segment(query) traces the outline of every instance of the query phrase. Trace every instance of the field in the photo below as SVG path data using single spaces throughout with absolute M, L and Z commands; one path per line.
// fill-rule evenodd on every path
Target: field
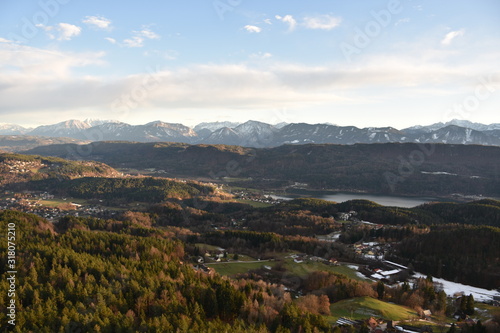
M 418 317 L 418 314 L 413 310 L 409 308 L 385 302 L 369 297 L 361 297 L 340 301 L 332 304 L 330 308 L 331 312 L 330 320 L 335 321 L 341 317 L 351 318 L 357 320 L 363 320 L 371 316 L 372 316 L 389 320 L 409 320 Z
M 267 265 L 272 267 L 276 263 L 267 261 L 251 262 L 246 262 L 242 261 L 242 262 L 231 261 L 226 263 L 210 263 L 206 265 L 212 268 L 221 275 L 230 276 L 234 276 L 238 274 L 247 272 L 251 270 L 262 268 L 262 266 Z
M 362 281 L 370 281 L 367 279 L 363 279 L 357 275 L 355 270 L 346 266 L 339 266 L 327 265 L 320 262 L 306 261 L 302 263 L 296 263 L 291 259 L 285 259 L 285 268 L 291 273 L 300 277 L 304 277 L 309 274 L 315 271 L 323 271 L 332 272 L 345 275 L 350 278 L 355 280 Z
M 483 322 L 494 317 L 500 317 L 500 307 L 486 304 L 482 303 L 476 303 L 476 304 L 475 308 L 476 312 L 472 317 L 483 321 Z
M 66 205 L 70 203 L 74 203 L 82 205 L 87 204 L 87 201 L 83 199 L 77 199 L 71 198 L 66 200 L 58 199 L 42 200 L 38 201 L 44 206 L 49 207 L 58 207 L 62 205 Z
M 291 259 L 286 257 L 290 254 L 283 254 L 279 259 L 283 260 L 284 267 L 290 274 L 304 278 L 309 274 L 316 271 L 326 271 L 344 275 L 352 279 L 360 281 L 371 281 L 362 278 L 357 275 L 355 270 L 347 266 L 337 266 L 329 265 L 319 262 L 309 261 L 305 261 L 301 263 L 296 263 Z M 223 275 L 234 276 L 240 273 L 245 273 L 251 270 L 260 268 L 264 265 L 272 267 L 280 261 L 257 261 L 257 259 L 243 255 L 239 255 L 239 260 L 237 261 L 222 262 L 216 263 L 208 263 L 208 265 L 216 270 L 219 274 Z M 218 247 L 205 244 L 199 243 L 196 245 L 201 249 L 206 249 L 210 251 L 215 251 Z M 232 258 L 233 254 L 229 253 L 227 258 Z
M 212 245 L 204 243 L 195 243 L 194 245 L 200 249 L 200 250 L 215 251 L 217 252 L 220 251 L 221 248 L 217 246 Z

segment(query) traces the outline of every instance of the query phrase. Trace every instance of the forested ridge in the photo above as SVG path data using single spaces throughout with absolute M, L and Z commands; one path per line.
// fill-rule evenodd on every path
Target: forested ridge
M 39 147 L 27 153 L 73 158 L 68 152 L 79 149 L 89 153 L 82 158 L 101 161 L 115 167 L 124 167 L 140 169 L 153 168 L 165 170 L 169 176 L 198 177 L 208 177 L 219 180 L 225 177 L 237 177 L 243 179 L 235 183 L 242 187 L 281 188 L 292 185 L 296 182 L 307 183 L 310 189 L 331 189 L 347 191 L 359 190 L 374 193 L 409 195 L 445 196 L 454 193 L 495 196 L 500 198 L 500 147 L 477 146 L 473 145 L 420 144 L 406 143 L 338 145 L 330 144 L 286 145 L 274 148 L 253 149 L 235 146 L 213 145 L 193 145 L 177 143 L 149 143 L 95 142 L 88 145 L 80 146 L 72 144 Z
M 287 213 L 292 215 L 297 214 L 311 215 L 323 217 L 334 217 L 341 212 L 356 211 L 358 219 L 380 224 L 399 225 L 415 224 L 420 225 L 435 225 L 452 223 L 474 225 L 486 225 L 500 227 L 500 201 L 487 199 L 464 203 L 448 203 L 432 202 L 411 208 L 407 208 L 383 206 L 374 202 L 366 200 L 351 200 L 340 203 L 336 203 L 319 199 L 301 198 L 285 202 L 269 208 L 256 211 L 250 218 L 266 215 L 268 219 L 275 215 Z
M 446 225 L 432 227 L 430 232 L 416 235 L 404 239 L 396 247 L 394 258 L 405 263 L 411 262 L 415 269 L 422 271 L 433 276 L 453 281 L 459 281 L 465 284 L 478 285 L 491 289 L 500 288 L 500 228 L 481 226 L 469 226 Z
M 31 183 L 33 188 L 50 190 L 54 193 L 78 198 L 89 199 L 102 199 L 111 204 L 115 204 L 121 202 L 131 202 L 136 201 L 154 203 L 162 202 L 172 198 L 183 199 L 187 199 L 199 196 L 207 196 L 212 195 L 216 192 L 214 186 L 206 185 L 196 182 L 182 182 L 161 178 L 146 177 L 132 178 L 134 177 L 123 178 L 85 177 L 81 178 L 68 180 L 49 180 Z

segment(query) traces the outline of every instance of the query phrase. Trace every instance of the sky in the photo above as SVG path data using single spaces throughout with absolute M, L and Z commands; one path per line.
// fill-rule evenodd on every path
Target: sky
M 0 122 L 31 126 L 51 124 L 70 119 L 111 119 L 133 124 L 143 124 L 156 120 L 193 126 L 201 122 L 256 120 L 274 124 L 284 122 L 328 123 L 346 126 L 371 127 L 391 126 L 399 129 L 418 124 L 423 125 L 460 119 L 489 124 L 500 122 L 500 2 L 496 0 L 472 1 L 363 0 L 355 1 L 325 0 L 183 0 L 106 1 L 88 0 L 1 0 L 0 5 Z

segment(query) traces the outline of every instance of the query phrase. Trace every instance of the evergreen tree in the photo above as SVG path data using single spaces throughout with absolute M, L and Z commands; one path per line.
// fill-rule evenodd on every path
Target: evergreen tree
M 442 290 L 438 292 L 437 301 L 436 310 L 440 312 L 444 312 L 446 311 L 447 303 L 447 297 L 446 293 Z
M 474 306 L 475 304 L 474 298 L 472 294 L 470 294 L 466 299 L 465 309 L 465 313 L 468 315 L 473 315 L 475 312 Z
M 382 281 L 378 281 L 376 288 L 377 293 L 378 295 L 378 299 L 383 299 L 385 290 L 385 286 L 383 282 Z

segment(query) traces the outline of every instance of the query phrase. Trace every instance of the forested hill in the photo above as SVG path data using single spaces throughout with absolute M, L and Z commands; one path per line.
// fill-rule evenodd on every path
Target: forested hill
M 108 178 L 92 177 L 90 178 L 81 178 L 63 181 L 45 181 L 32 183 L 32 187 L 40 189 L 48 189 L 52 192 L 61 195 L 65 195 L 77 198 L 94 200 L 98 199 L 109 205 L 116 205 L 122 203 L 133 202 L 137 201 L 151 203 L 158 203 L 170 199 L 190 199 L 194 197 L 206 197 L 218 195 L 217 189 L 213 186 L 199 183 L 194 181 L 186 182 L 182 182 L 161 178 L 146 177 L 130 178 Z M 225 196 L 221 192 L 220 196 Z
M 155 230 L 150 230 L 142 236 L 131 234 L 135 229 L 131 227 L 120 233 L 104 231 L 108 228 L 91 231 L 88 225 L 78 225 L 74 227 L 63 221 L 64 229 L 35 216 L 13 211 L 0 211 L 0 233 L 7 234 L 7 225 L 15 225 L 16 234 L 16 324 L 14 332 L 259 332 L 311 331 L 314 326 L 316 332 L 331 332 L 331 327 L 322 316 L 300 310 L 282 286 L 248 280 L 232 281 L 215 274 L 206 274 L 195 271 L 190 263 L 183 263 L 184 247 L 180 241 L 166 238 L 164 234 L 158 230 L 153 238 L 149 236 Z M 0 274 L 0 322 L 7 323 L 7 311 L 9 283 L 5 269 Z M 0 242 L 0 262 L 7 267 L 7 242 Z M 88 224 L 94 220 L 81 220 Z
M 430 232 L 406 238 L 396 246 L 395 256 L 390 258 L 399 262 L 407 263 L 411 262 L 415 268 L 433 276 L 462 282 L 466 284 L 479 285 L 488 288 L 498 288 L 500 284 L 500 229 L 482 226 L 474 227 L 464 226 L 460 227 L 447 225 L 433 227 Z
M 374 193 L 413 195 L 446 196 L 455 193 L 500 197 L 500 147 L 435 144 L 424 145 L 408 143 L 337 145 L 326 144 L 316 145 L 286 145 L 274 148 L 254 149 L 235 146 L 213 145 L 193 145 L 178 143 L 148 143 L 96 142 L 85 146 L 71 145 L 55 145 L 40 147 L 27 152 L 47 156 L 101 161 L 115 167 L 123 167 L 143 169 L 152 168 L 164 170 L 167 176 L 201 177 L 219 179 L 230 177 L 240 181 L 235 184 L 245 187 L 278 188 L 292 185 L 296 183 L 305 183 L 310 189 L 329 189 L 347 191 L 366 191 Z M 69 154 L 68 152 L 83 152 L 80 154 Z
M 103 202 L 112 205 L 134 201 L 156 203 L 169 199 L 187 199 L 195 197 L 208 197 L 216 195 L 223 196 L 213 185 L 204 184 L 194 181 L 178 181 L 170 179 L 149 177 L 126 177 L 111 167 L 101 162 L 89 161 L 72 161 L 54 157 L 45 157 L 34 155 L 22 155 L 6 153 L 0 155 L 0 185 L 11 190 L 29 190 L 46 191 L 59 196 L 66 196 Z
M 83 177 L 116 177 L 122 175 L 111 167 L 101 162 L 89 161 L 71 161 L 60 158 L 6 153 L 0 155 L 0 186 L 4 186 L 10 184 L 21 184 L 33 181 L 37 181 L 51 179 L 65 180 Z

